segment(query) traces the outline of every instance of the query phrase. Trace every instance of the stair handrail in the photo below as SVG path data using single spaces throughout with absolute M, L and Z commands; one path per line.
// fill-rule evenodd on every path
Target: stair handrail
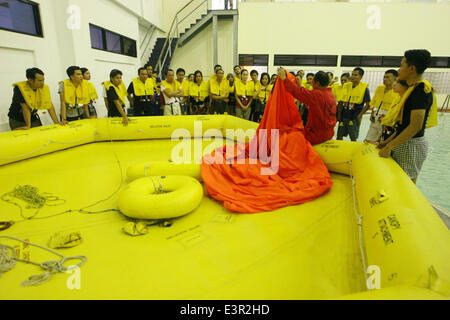
M 196 10 L 206 2 L 207 4 L 207 10 L 209 7 L 209 0 L 205 0 L 200 3 L 196 8 L 191 11 L 180 21 L 178 19 L 179 14 L 186 8 L 196 0 L 191 0 L 176 13 L 173 20 L 167 37 L 155 66 L 158 71 L 159 75 L 162 76 L 161 72 L 164 65 L 166 61 L 168 55 L 172 56 L 172 41 L 174 37 L 172 34 L 174 30 L 178 36 L 178 31 L 180 23 L 185 20 L 188 16 L 192 15 Z M 175 25 L 175 30 L 174 28 Z
M 155 66 L 155 68 L 157 68 L 159 73 L 161 73 L 161 60 L 165 49 L 168 44 L 176 20 L 179 13 L 180 13 L 193 2 L 194 2 L 194 0 L 190 0 L 187 4 L 180 9 L 175 15 L 168 33 L 168 37 L 167 37 L 162 49 L 159 57 Z
M 146 53 L 152 38 L 155 33 L 156 29 L 156 27 L 151 26 L 147 31 L 146 35 L 143 41 L 147 40 L 148 35 L 149 33 L 150 35 L 148 41 L 146 41 L 146 44 L 145 48 L 146 49 L 142 50 L 142 46 L 140 47 L 141 51 L 141 62 Z M 151 34 L 150 34 L 150 30 L 152 30 Z
M 205 0 L 203 1 L 195 8 L 187 15 L 181 20 L 182 21 L 177 22 L 177 28 L 178 30 L 178 25 L 180 24 L 193 13 L 204 4 L 204 3 L 209 1 L 210 0 Z

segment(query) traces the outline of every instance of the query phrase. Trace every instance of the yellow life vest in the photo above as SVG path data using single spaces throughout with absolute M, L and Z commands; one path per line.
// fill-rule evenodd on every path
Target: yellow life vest
M 236 95 L 238 96 L 242 96 L 251 97 L 254 95 L 255 91 L 255 87 L 253 81 L 247 81 L 247 83 L 245 84 L 241 81 L 240 81 L 235 84 L 236 90 Z
M 166 89 L 170 89 L 172 91 L 178 91 L 178 90 L 181 86 L 181 85 L 178 81 L 174 80 L 172 84 L 168 83 L 165 79 L 164 81 L 162 81 L 161 85 L 165 87 Z
M 210 81 L 210 92 L 215 95 L 220 96 L 224 95 L 225 93 L 229 92 L 229 81 L 225 79 L 222 79 L 221 83 L 219 84 L 216 78 Z
M 254 92 L 256 93 L 261 87 L 262 86 L 259 80 L 255 83 L 252 81 L 254 85 Z
M 105 81 L 107 82 L 102 83 L 105 87 L 107 91 L 111 88 L 109 87 L 113 87 L 115 91 L 119 98 L 122 102 L 124 104 L 126 103 L 125 98 L 126 97 L 128 96 L 128 93 L 123 81 L 121 83 L 118 88 L 109 81 Z
M 82 80 L 79 86 L 75 88 L 75 87 L 69 78 L 61 82 L 64 84 L 64 92 L 65 102 L 70 105 L 80 104 L 84 105 L 90 103 L 90 94 L 89 90 L 88 81 Z
M 24 81 L 17 83 L 13 84 L 13 87 L 17 86 L 22 94 L 26 103 L 31 110 L 47 110 L 52 108 L 52 104 L 50 90 L 48 85 L 44 84 L 43 88 L 37 89 L 36 91 L 32 89 L 29 85 L 28 81 Z
M 345 102 L 349 102 L 355 104 L 359 104 L 363 103 L 364 99 L 365 92 L 368 85 L 369 84 L 361 82 L 355 87 L 353 87 L 353 83 L 352 82 L 349 82 L 345 83 L 342 90 L 343 90 L 341 97 L 341 101 Z
M 190 96 L 199 98 L 199 100 L 204 101 L 209 95 L 209 87 L 208 82 L 202 81 L 202 82 L 199 87 L 198 83 L 194 83 L 190 86 L 189 91 Z
M 179 81 L 175 80 L 179 89 L 180 86 L 183 90 L 184 96 L 187 97 L 189 96 L 189 89 L 191 84 L 188 80 L 184 80 L 181 84 Z
M 269 91 L 261 90 L 259 93 L 259 97 L 261 101 L 267 101 L 270 95 L 273 88 L 273 85 L 268 85 L 267 88 Z M 262 84 L 261 87 L 263 87 Z
M 144 85 L 139 77 L 132 79 L 133 83 L 134 95 L 140 97 L 148 95 L 152 96 L 154 94 L 154 90 L 153 81 L 148 78 L 147 79 Z
M 235 92 L 235 84 L 234 82 L 232 86 L 229 85 L 229 81 L 227 81 L 228 85 L 228 89 L 230 94 Z
M 313 90 L 313 86 L 307 83 L 305 83 L 304 86 L 306 89 L 312 91 Z
M 374 95 L 370 103 L 373 108 L 380 108 L 383 110 L 389 111 L 394 102 L 399 98 L 399 95 L 392 90 L 394 89 L 392 89 L 385 93 L 385 89 L 386 89 L 385 85 L 382 85 L 378 86 Z
M 89 92 L 90 100 L 94 100 L 98 99 L 98 95 L 95 87 L 92 82 L 90 82 L 88 81 Z
M 332 93 L 336 99 L 336 101 L 341 101 L 338 98 L 341 91 L 342 91 L 342 86 L 338 83 L 336 83 L 332 85 L 331 88 Z
M 432 105 L 429 112 L 427 123 L 425 128 L 427 129 L 438 125 L 437 104 L 437 99 L 434 88 L 427 80 L 423 80 L 423 79 L 411 85 L 400 100 L 399 104 L 395 108 L 391 108 L 390 112 L 384 117 L 381 123 L 384 125 L 392 127 L 397 123 L 402 123 L 404 106 L 405 103 L 413 91 L 420 83 L 424 83 L 424 93 L 432 93 L 433 99 Z

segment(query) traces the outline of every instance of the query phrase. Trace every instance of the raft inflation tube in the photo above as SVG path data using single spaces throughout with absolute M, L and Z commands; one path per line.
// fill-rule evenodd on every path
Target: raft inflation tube
M 329 141 L 314 147 L 331 172 L 346 175 L 352 178 L 355 202 L 354 210 L 358 219 L 363 263 L 369 288 L 378 288 L 338 298 L 347 299 L 448 299 L 450 295 L 450 233 L 425 197 L 393 160 L 379 157 L 376 146 L 344 141 Z M 0 134 L 0 166 L 7 166 L 19 161 L 86 144 L 98 142 L 161 139 L 181 140 L 185 136 L 193 137 L 193 145 L 197 138 L 208 139 L 220 137 L 228 138 L 226 129 L 242 129 L 242 136 L 227 139 L 248 142 L 254 134 L 258 124 L 225 115 L 211 116 L 174 116 L 139 118 L 132 118 L 128 126 L 124 127 L 119 119 L 81 120 L 62 127 L 56 125 Z M 141 219 L 155 219 L 168 216 L 169 212 L 177 211 L 172 217 L 184 215 L 195 209 L 203 196 L 201 184 L 200 163 L 180 164 L 167 160 L 137 163 L 127 168 L 128 185 L 119 198 L 118 207 L 128 216 Z M 142 206 L 152 210 L 142 211 Z M 161 180 L 162 189 L 157 179 Z

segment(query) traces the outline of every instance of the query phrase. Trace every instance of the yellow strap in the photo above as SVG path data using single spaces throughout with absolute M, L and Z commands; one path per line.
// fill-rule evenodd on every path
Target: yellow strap
M 44 85 L 43 88 L 38 89 L 35 91 L 30 87 L 28 81 L 24 81 L 17 83 L 13 84 L 13 87 L 17 86 L 21 92 L 27 105 L 28 105 L 31 110 L 49 110 L 52 106 L 50 91 L 48 85 Z
M 104 81 L 106 82 L 102 83 L 105 87 L 107 91 L 111 88 L 109 87 L 113 87 L 115 91 L 119 98 L 122 102 L 124 104 L 126 103 L 125 98 L 127 95 L 128 97 L 128 93 L 123 82 L 119 85 L 119 87 L 114 86 L 110 81 Z
M 153 95 L 154 89 L 153 85 L 153 81 L 148 78 L 147 79 L 144 85 L 140 79 L 141 78 L 134 78 L 133 81 L 134 95 L 136 96 L 140 96 Z
M 90 103 L 90 93 L 88 83 L 89 82 L 83 79 L 78 88 L 74 86 L 70 79 L 65 79 L 67 80 L 62 81 L 64 85 L 64 95 L 66 104 L 74 105 L 75 103 L 84 105 Z
M 89 90 L 90 100 L 94 100 L 98 99 L 98 95 L 95 87 L 92 82 L 88 82 L 88 83 Z
M 343 92 L 341 97 L 341 101 L 345 102 L 349 102 L 355 104 L 359 104 L 363 103 L 366 90 L 368 86 L 368 84 L 366 83 L 360 82 L 357 86 L 353 88 L 353 84 L 352 82 L 348 82 L 344 84 L 343 88 Z

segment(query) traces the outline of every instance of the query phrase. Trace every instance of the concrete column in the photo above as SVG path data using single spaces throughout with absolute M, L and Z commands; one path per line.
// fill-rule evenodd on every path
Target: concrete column
M 233 34 L 234 32 L 233 41 L 233 64 L 234 66 L 239 64 L 238 49 L 238 15 L 234 15 L 233 18 Z
M 216 65 L 218 64 L 218 17 L 217 15 L 213 15 L 213 64 Z

